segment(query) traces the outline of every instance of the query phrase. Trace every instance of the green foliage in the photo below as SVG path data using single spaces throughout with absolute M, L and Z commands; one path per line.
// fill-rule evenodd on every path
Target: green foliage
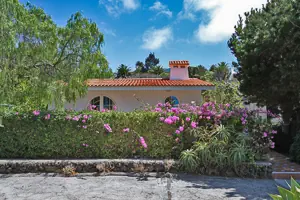
M 223 62 L 221 62 L 216 65 L 212 65 L 209 71 L 206 71 L 202 78 L 205 80 L 211 82 L 215 85 L 215 90 L 211 90 L 205 91 L 204 90 L 203 95 L 205 98 L 215 102 L 218 104 L 225 104 L 227 103 L 237 108 L 242 107 L 243 107 L 243 96 L 239 89 L 240 85 L 241 84 L 237 81 L 229 80 L 231 74 L 230 69 L 230 68 L 227 63 Z
M 154 67 L 158 65 L 160 61 L 158 60 L 160 59 L 156 58 L 154 53 L 150 53 L 146 59 L 145 60 L 145 64 L 143 70 L 142 68 L 142 72 L 147 72 Z
M 292 177 L 291 180 L 290 190 L 288 190 L 279 186 L 278 187 L 279 195 L 270 195 L 273 200 L 300 200 L 300 186 Z
M 215 86 L 215 90 L 208 90 L 203 92 L 203 96 L 209 98 L 210 101 L 214 101 L 218 104 L 224 104 L 228 103 L 234 106 L 235 107 L 243 107 L 243 97 L 239 89 L 240 83 L 236 81 L 229 82 L 221 81 L 213 81 L 208 77 L 212 77 L 213 73 L 209 71 L 205 74 L 205 80 L 210 80 Z
M 231 74 L 229 65 L 228 64 L 224 62 L 221 62 L 216 65 L 211 66 L 210 70 L 208 71 L 212 72 L 214 82 L 215 81 L 228 81 Z
M 190 66 L 188 69 L 189 73 L 189 77 L 192 78 L 197 78 L 202 79 L 204 75 L 207 70 L 204 66 L 200 65 L 199 65 L 196 67 Z
M 72 15 L 64 27 L 59 26 L 54 23 L 49 15 L 46 14 L 43 9 L 36 7 L 28 2 L 25 6 L 18 1 L 14 0 L 0 0 L 0 7 L 1 12 L 0 17 L 1 24 L 0 35 L 0 50 L 1 54 L 0 63 L 0 103 L 6 103 L 28 109 L 39 108 L 44 109 L 50 104 L 55 103 L 57 108 L 61 108 L 64 102 L 73 100 L 86 94 L 86 87 L 83 82 L 89 78 L 97 78 L 112 77 L 112 72 L 108 67 L 108 63 L 101 51 L 101 47 L 104 42 L 104 37 L 95 23 L 83 17 L 81 13 L 76 13 Z
M 158 65 L 159 66 L 155 66 L 150 69 L 149 72 L 157 75 L 160 75 L 164 73 L 164 71 L 163 67 Z
M 245 13 L 245 21 L 242 16 L 235 27 L 235 31 L 228 43 L 230 48 L 237 59 L 239 65 L 236 68 L 238 72 L 237 77 L 240 82 L 241 92 L 250 97 L 253 102 L 258 102 L 259 104 L 274 107 L 280 107 L 283 115 L 283 119 L 286 125 L 289 125 L 293 109 L 299 107 L 300 97 L 300 72 L 299 68 L 300 64 L 300 50 L 299 46 L 300 34 L 300 20 L 299 16 L 300 12 L 300 4 L 299 0 L 292 1 L 288 0 L 273 0 L 267 2 L 262 9 L 251 9 L 251 11 Z
M 180 156 L 180 162 L 184 164 L 185 170 L 186 170 L 190 172 L 195 172 L 197 170 L 198 164 L 198 158 L 196 154 L 193 150 L 186 150 L 182 152 Z
M 184 168 L 188 170 L 192 170 L 204 168 L 204 170 L 214 169 L 221 170 L 234 168 L 238 168 L 242 164 L 251 162 L 254 154 L 251 150 L 251 146 L 247 143 L 244 138 L 236 136 L 236 131 L 233 127 L 229 126 L 218 125 L 210 128 L 208 127 L 205 128 L 203 127 L 198 128 L 199 133 L 196 141 L 191 149 L 182 153 L 180 161 Z
M 142 70 L 144 67 L 144 63 L 141 61 L 137 61 L 135 65 L 136 67 L 135 73 L 139 73 L 143 71 Z
M 298 133 L 295 137 L 293 142 L 290 148 L 290 156 L 293 161 L 300 163 L 300 152 L 299 154 L 300 150 L 300 134 Z
M 129 76 L 130 74 L 130 72 L 131 68 L 123 64 L 121 64 L 117 69 L 117 78 L 125 78 Z
M 133 112 L 129 113 L 115 112 L 111 112 L 103 113 L 94 111 L 82 113 L 80 121 L 72 120 L 67 120 L 65 116 L 79 116 L 80 113 L 68 112 L 70 113 L 60 112 L 56 112 L 50 113 L 50 119 L 44 119 L 48 112 L 42 112 L 39 116 L 35 116 L 31 113 L 23 114 L 8 113 L 4 118 L 4 128 L 0 128 L 0 158 L 132 158 L 136 156 L 140 157 L 157 158 L 176 158 L 180 156 L 174 153 L 173 146 L 176 146 L 176 141 L 166 133 L 174 131 L 172 127 L 158 121 L 158 113 L 142 112 Z M 143 136 L 148 146 L 147 150 L 143 149 L 139 141 L 139 136 Z M 112 133 L 107 133 L 104 124 L 109 124 L 113 130 Z M 84 115 L 93 115 L 84 123 L 82 120 Z M 123 128 L 129 128 L 129 133 L 123 132 Z

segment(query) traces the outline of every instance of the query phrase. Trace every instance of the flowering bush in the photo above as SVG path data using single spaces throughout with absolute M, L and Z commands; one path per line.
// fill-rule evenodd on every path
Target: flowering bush
M 181 158 L 182 163 L 189 169 L 194 169 L 200 166 L 207 168 L 223 168 L 227 166 L 234 166 L 242 162 L 248 162 L 254 159 L 261 159 L 266 152 L 275 145 L 272 141 L 272 136 L 277 133 L 272 130 L 272 123 L 257 116 L 263 111 L 249 111 L 245 109 L 236 109 L 229 104 L 224 104 L 217 105 L 211 101 L 199 106 L 184 104 L 174 107 L 168 103 L 159 103 L 153 107 L 148 107 L 141 111 L 125 113 L 115 111 L 118 109 L 98 111 L 91 105 L 89 111 L 77 112 L 71 111 L 61 112 L 52 112 L 35 110 L 27 113 L 12 112 L 4 117 L 5 127 L 0 130 L 0 158 L 130 158 L 135 157 L 162 158 Z
M 176 154 L 173 148 L 177 143 L 168 133 L 172 132 L 174 128 L 159 122 L 159 113 L 147 112 L 132 112 L 128 113 L 112 111 L 108 112 L 89 111 L 79 112 L 70 111 L 62 112 L 53 112 L 43 111 L 33 112 L 31 111 L 27 113 L 13 112 L 4 115 L 4 128 L 0 128 L 0 158 L 130 158 L 137 157 L 160 158 L 176 158 Z

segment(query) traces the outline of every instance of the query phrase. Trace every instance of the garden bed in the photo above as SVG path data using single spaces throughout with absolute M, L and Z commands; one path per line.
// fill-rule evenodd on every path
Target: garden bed
M 180 163 L 180 171 L 204 174 L 223 175 L 229 175 L 233 172 L 242 176 L 249 173 L 256 174 L 256 170 L 244 166 L 256 166 L 255 161 L 263 158 L 270 148 L 274 148 L 273 135 L 276 134 L 270 121 L 261 119 L 258 114 L 259 111 L 250 111 L 246 109 L 234 108 L 229 105 L 217 105 L 213 103 L 206 103 L 201 106 L 184 105 L 174 108 L 169 103 L 163 104 L 159 103 L 155 107 L 133 112 L 103 111 L 88 111 L 76 112 L 72 111 L 58 112 L 41 111 L 37 110 L 23 113 L 15 112 L 2 113 L 4 126 L 0 133 L 0 158 L 5 159 L 58 159 L 62 160 L 75 159 L 130 159 L 134 158 L 145 159 L 175 159 Z

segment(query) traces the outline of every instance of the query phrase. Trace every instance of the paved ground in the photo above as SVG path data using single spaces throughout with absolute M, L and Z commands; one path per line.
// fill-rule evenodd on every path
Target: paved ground
M 76 177 L 68 178 L 37 175 L 0 175 L 0 199 L 3 200 L 59 200 L 69 199 L 74 200 L 88 200 L 92 199 L 111 200 L 141 200 L 145 199 L 150 200 L 157 200 L 168 199 L 167 181 L 171 181 L 171 200 L 219 200 L 228 199 L 232 200 L 245 199 L 249 200 L 270 199 L 267 193 L 277 193 L 276 184 L 273 180 L 261 180 L 249 179 L 227 178 L 185 175 L 180 175 L 175 179 L 171 179 L 165 178 L 161 179 L 151 178 L 143 179 L 135 177 L 113 176 L 100 177 L 86 176 L 80 178 Z

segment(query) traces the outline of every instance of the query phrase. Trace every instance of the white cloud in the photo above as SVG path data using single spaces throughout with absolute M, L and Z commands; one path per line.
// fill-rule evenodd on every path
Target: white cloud
M 234 27 L 237 23 L 239 14 L 242 15 L 247 11 L 249 11 L 253 8 L 261 8 L 263 3 L 264 5 L 268 0 L 183 0 L 183 9 L 178 15 L 178 19 L 185 19 L 196 20 L 196 12 L 201 11 L 206 11 L 208 15 L 208 23 L 201 23 L 195 33 L 197 39 L 202 42 L 219 42 L 229 38 L 234 31 Z
M 130 10 L 134 10 L 138 8 L 139 6 L 139 1 L 137 0 L 120 0 L 122 1 L 125 8 Z
M 165 27 L 161 29 L 159 29 L 151 28 L 146 31 L 143 36 L 143 43 L 142 48 L 150 50 L 155 50 L 160 48 L 164 45 L 170 40 L 172 40 L 173 36 L 172 29 L 169 27 Z
M 157 15 L 165 15 L 170 18 L 172 17 L 173 13 L 171 12 L 167 6 L 158 1 L 156 1 L 149 9 L 153 11 L 157 11 L 158 12 Z
M 101 28 L 103 29 L 99 29 L 105 34 L 110 35 L 114 37 L 116 37 L 116 34 L 114 30 L 105 28 Z
M 113 16 L 116 17 L 117 17 L 121 14 L 125 12 L 128 12 L 136 10 L 138 7 L 139 9 L 140 4 L 139 0 L 99 0 L 99 4 L 104 6 L 108 13 Z

